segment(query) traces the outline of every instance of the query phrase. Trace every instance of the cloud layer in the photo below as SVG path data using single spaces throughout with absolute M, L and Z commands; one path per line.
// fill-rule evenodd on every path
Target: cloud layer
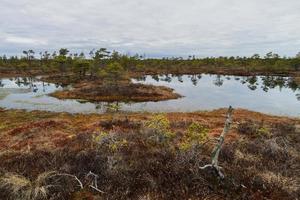
M 81 1 L 75 0 L 0 0 L 0 18 L 0 54 L 18 54 L 24 49 L 32 48 L 38 51 L 47 49 L 54 50 L 61 47 L 66 47 L 74 51 L 87 51 L 94 48 L 105 47 L 128 53 L 144 53 L 149 56 L 184 56 L 194 54 L 198 56 L 245 55 L 256 53 L 264 54 L 269 51 L 274 51 L 282 55 L 292 56 L 300 51 L 300 0 L 289 0 L 285 1 L 279 0 L 209 0 L 161 0 L 157 1 L 141 0 L 87 0 Z

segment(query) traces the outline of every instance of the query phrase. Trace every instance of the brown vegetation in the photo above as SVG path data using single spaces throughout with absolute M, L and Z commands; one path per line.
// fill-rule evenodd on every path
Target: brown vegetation
M 214 74 L 226 75 L 247 76 L 269 76 L 273 75 L 280 76 L 289 76 L 294 77 L 298 80 L 300 76 L 300 71 L 292 71 L 287 73 L 283 73 L 271 72 L 263 70 L 249 71 L 244 69 L 244 67 L 234 67 L 236 68 L 220 67 L 210 68 L 207 66 L 201 66 L 203 67 L 194 68 L 188 67 L 190 68 L 183 68 L 179 70 L 175 68 L 167 69 L 163 69 L 165 68 L 159 69 L 155 68 L 155 69 L 148 68 L 143 71 L 129 71 L 130 77 L 138 77 L 146 75 L 169 74 L 179 75 L 192 74 L 190 75 L 197 74 L 205 73 Z M 70 77 L 62 77 L 60 73 L 56 71 L 47 72 L 37 69 L 31 69 L 25 72 L 21 71 L 12 70 L 4 68 L 0 70 L 0 77 L 12 77 L 45 76 L 49 76 L 49 74 L 53 74 L 49 78 L 45 79 L 49 82 L 64 83 L 68 83 L 69 84 L 80 80 L 79 77 L 74 76 Z
M 223 128 L 226 110 L 221 109 L 209 112 L 183 113 L 174 113 L 166 114 L 166 118 L 161 117 L 155 118 L 156 114 L 146 113 L 73 115 L 62 113 L 38 112 L 40 111 L 27 112 L 18 110 L 0 111 L 0 196 L 6 199 L 139 199 L 296 199 L 299 192 L 299 165 L 300 161 L 299 150 L 300 139 L 297 127 L 300 123 L 299 119 L 271 116 L 239 109 L 234 112 L 233 124 L 220 155 L 220 163 L 225 174 L 225 180 L 219 180 L 212 171 L 198 169 L 210 161 L 210 153 L 214 144 L 212 140 L 182 149 L 181 145 L 196 139 L 195 134 L 200 131 L 208 135 L 208 139 L 212 139 L 218 136 Z M 97 186 L 104 194 L 88 186 L 94 183 L 95 179 L 87 175 L 91 171 L 97 175 Z M 73 175 L 80 179 L 84 187 L 81 189 Z M 73 176 L 63 176 L 67 174 Z
M 90 82 L 81 82 L 75 85 L 73 89 L 71 90 L 58 91 L 50 95 L 57 98 L 64 99 L 83 99 L 91 101 L 104 101 L 108 102 L 121 101 L 132 101 L 136 102 L 153 101 L 159 101 L 163 100 L 176 99 L 181 97 L 180 95 L 173 92 L 173 89 L 162 86 L 158 86 L 139 84 L 137 83 L 119 82 L 115 86 L 107 85 L 104 83 L 98 81 Z
M 299 85 L 300 85 L 300 75 L 295 77 L 294 78 L 295 82 Z

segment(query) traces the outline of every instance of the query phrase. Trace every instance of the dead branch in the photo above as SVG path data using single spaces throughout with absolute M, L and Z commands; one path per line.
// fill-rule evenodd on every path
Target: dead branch
M 221 168 L 218 164 L 218 160 L 220 151 L 224 142 L 226 136 L 229 131 L 230 127 L 232 123 L 232 116 L 233 108 L 230 106 L 227 113 L 227 117 L 225 123 L 224 128 L 213 151 L 212 152 L 212 163 L 210 164 L 208 164 L 202 167 L 199 168 L 201 169 L 205 169 L 209 167 L 214 169 L 219 177 L 223 179 L 224 178 L 224 174 L 221 172 Z
M 66 176 L 74 178 L 78 183 L 81 189 L 85 188 L 84 187 L 82 183 L 77 177 L 77 176 L 65 173 L 61 173 L 63 174 L 56 174 L 59 176 Z
M 87 177 L 93 176 L 94 178 L 93 184 L 88 186 L 91 187 L 91 188 L 96 190 L 97 191 L 101 193 L 105 193 L 105 192 L 99 189 L 97 184 L 97 180 L 99 176 L 96 174 L 90 171 L 86 176 Z
M 97 184 L 97 180 L 99 176 L 96 174 L 90 171 L 86 176 L 87 177 L 92 176 L 94 177 L 93 184 L 88 186 L 95 190 L 101 193 L 105 193 L 105 192 L 99 189 Z M 61 173 L 59 174 L 54 174 L 57 176 L 65 176 L 73 178 L 77 181 L 81 189 L 85 188 L 84 187 L 83 183 L 78 179 L 80 178 L 77 178 L 77 176 L 65 173 Z

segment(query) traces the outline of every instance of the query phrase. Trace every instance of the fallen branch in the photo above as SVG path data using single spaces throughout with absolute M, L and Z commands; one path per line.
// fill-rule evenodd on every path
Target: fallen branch
M 221 172 L 221 168 L 218 164 L 218 160 L 220 151 L 224 142 L 226 136 L 229 131 L 230 127 L 232 123 L 232 116 L 233 108 L 230 106 L 227 113 L 227 117 L 225 123 L 224 128 L 213 151 L 212 152 L 212 163 L 210 164 L 208 164 L 202 167 L 199 167 L 200 169 L 213 168 L 216 172 L 219 177 L 223 179 L 224 178 L 224 174 Z
M 74 178 L 78 183 L 81 189 L 85 188 L 84 187 L 82 183 L 77 177 L 77 176 L 65 173 L 60 173 L 62 174 L 56 174 L 59 176 L 66 176 Z
M 96 174 L 90 171 L 86 176 L 87 177 L 92 176 L 94 177 L 93 184 L 91 185 L 89 185 L 89 187 L 101 193 L 105 193 L 105 192 L 99 189 L 97 184 L 97 180 L 99 176 Z M 61 173 L 59 174 L 55 174 L 55 176 L 65 176 L 73 178 L 77 181 L 79 186 L 80 186 L 81 189 L 85 188 L 84 187 L 83 183 L 78 179 L 80 178 L 77 178 L 77 176 L 65 173 Z
M 97 184 L 97 180 L 99 176 L 96 174 L 90 171 L 86 176 L 86 177 L 93 176 L 94 178 L 94 183 L 91 185 L 88 186 L 91 187 L 91 188 L 96 190 L 97 191 L 101 193 L 105 193 L 105 192 L 99 189 Z

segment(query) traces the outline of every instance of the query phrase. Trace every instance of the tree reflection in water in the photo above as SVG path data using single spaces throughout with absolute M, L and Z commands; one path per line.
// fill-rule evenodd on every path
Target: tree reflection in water
M 219 87 L 223 85 L 224 81 L 225 80 L 223 80 L 221 75 L 217 75 L 215 80 L 213 82 L 215 85 Z
M 296 93 L 297 100 L 299 100 L 300 102 L 300 93 L 298 93 L 297 95 Z
M 300 85 L 295 81 L 293 77 L 271 76 L 233 76 L 213 75 L 211 75 L 215 77 L 212 83 L 218 87 L 219 87 L 223 86 L 224 82 L 231 80 L 231 79 L 236 81 L 242 84 L 246 84 L 248 89 L 252 90 L 252 91 L 256 90 L 260 87 L 263 91 L 267 92 L 271 89 L 278 87 L 280 91 L 284 88 L 288 88 L 292 90 L 294 92 L 300 91 Z M 158 82 L 160 81 L 171 82 L 173 78 L 177 78 L 178 82 L 183 83 L 184 83 L 183 75 L 172 75 L 166 74 L 168 75 L 151 75 L 152 79 Z M 188 77 L 194 86 L 198 85 L 199 81 L 202 77 L 202 73 L 197 75 L 188 75 Z M 300 94 L 296 93 L 296 97 L 300 102 Z M 137 80 L 141 80 L 146 81 L 146 79 L 144 75 L 142 79 L 135 79 Z

